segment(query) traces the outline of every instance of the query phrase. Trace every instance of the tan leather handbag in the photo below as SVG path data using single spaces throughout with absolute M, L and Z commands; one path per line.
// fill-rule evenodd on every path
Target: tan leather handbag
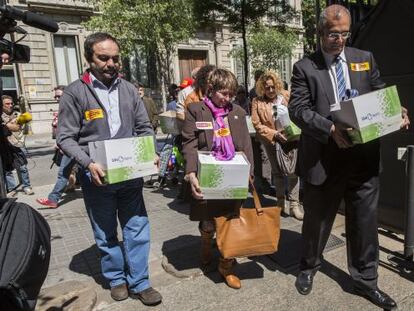
M 215 218 L 216 230 L 216 240 L 218 248 L 224 258 L 247 257 L 271 254 L 277 251 L 280 234 L 280 218 L 281 208 L 275 206 L 262 208 L 258 194 L 252 184 L 252 191 L 255 208 L 240 208 L 240 217 L 234 216 L 223 216 Z

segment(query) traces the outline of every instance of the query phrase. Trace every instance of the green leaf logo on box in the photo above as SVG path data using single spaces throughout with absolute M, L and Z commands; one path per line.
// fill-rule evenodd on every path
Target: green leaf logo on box
M 222 183 L 224 174 L 223 169 L 221 166 L 213 164 L 203 164 L 203 166 L 200 175 L 200 186 L 202 187 L 211 188 L 215 188 L 219 186 Z
M 131 167 L 119 167 L 121 168 L 116 168 L 108 170 L 105 179 L 106 182 L 111 184 L 120 182 L 131 179 L 132 178 L 134 169 Z
M 397 91 L 396 86 L 392 86 L 385 89 L 378 93 L 381 105 L 380 106 L 382 114 L 387 117 L 390 117 L 401 114 L 400 102 Z
M 247 197 L 248 193 L 248 189 L 247 187 L 245 188 L 238 188 L 228 189 L 227 193 L 226 191 L 225 197 L 236 199 L 243 199 Z
M 134 150 L 135 159 L 136 163 L 148 162 L 154 159 L 155 152 L 153 138 L 152 136 L 146 136 L 144 137 L 140 137 L 139 139 L 135 139 L 133 140 Z

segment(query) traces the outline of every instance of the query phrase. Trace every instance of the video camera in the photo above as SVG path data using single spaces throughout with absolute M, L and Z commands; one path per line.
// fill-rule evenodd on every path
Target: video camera
M 24 24 L 50 32 L 54 33 L 58 31 L 58 26 L 56 22 L 45 17 L 29 11 L 23 11 L 12 6 L 6 5 L 5 0 L 0 0 L 0 68 L 2 67 L 3 61 L 2 54 L 8 54 L 8 63 L 28 63 L 30 60 L 30 47 L 23 45 L 17 43 L 24 39 L 27 34 L 26 30 L 19 26 L 17 26 L 17 21 L 22 21 Z M 0 198 L 6 198 L 6 192 L 3 169 L 10 170 L 13 162 L 16 157 L 12 147 L 8 142 L 7 137 L 9 134 L 6 128 L 2 125 L 0 125 Z M 4 39 L 4 36 L 9 33 L 11 34 L 15 32 L 24 35 L 18 40 L 13 42 L 14 37 L 12 36 L 12 41 Z M 19 121 L 23 122 L 29 120 L 31 116 L 26 116 Z M 0 98 L 2 94 L 2 81 L 0 77 Z M 2 112 L 2 105 L 0 105 L 0 116 Z
M 9 62 L 20 63 L 28 63 L 30 60 L 30 48 L 24 45 L 18 44 L 28 33 L 21 27 L 17 26 L 17 21 L 21 21 L 27 25 L 54 33 L 58 31 L 58 26 L 56 22 L 45 17 L 29 11 L 24 11 L 4 4 L 5 0 L 0 0 L 0 55 L 4 53 L 9 54 Z M 3 38 L 6 33 L 13 33 L 15 32 L 25 35 L 16 42 L 12 42 Z

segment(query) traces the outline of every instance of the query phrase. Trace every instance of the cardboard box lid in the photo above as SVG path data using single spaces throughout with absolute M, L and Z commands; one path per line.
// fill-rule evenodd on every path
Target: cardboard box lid
M 368 93 L 352 98 L 352 99 L 331 105 L 331 111 L 332 117 L 335 123 L 339 123 L 351 128 L 358 129 L 375 122 L 381 122 L 386 118 L 394 115 L 401 114 L 401 106 L 396 86 L 391 86 L 386 88 Z M 379 103 L 376 105 L 368 105 L 371 103 Z
M 215 159 L 211 152 L 203 151 L 198 151 L 198 159 L 201 164 L 212 164 L 221 165 L 225 164 L 230 165 L 251 165 L 243 152 L 236 152 L 235 156 L 232 160 L 226 161 L 220 161 Z

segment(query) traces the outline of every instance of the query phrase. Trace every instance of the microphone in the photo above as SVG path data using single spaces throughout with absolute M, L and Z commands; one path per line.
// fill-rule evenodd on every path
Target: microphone
M 20 20 L 24 23 L 30 26 L 54 33 L 58 31 L 59 28 L 56 22 L 48 18 L 38 14 L 28 11 L 24 11 L 14 8 L 10 6 L 6 5 L 7 6 L 0 6 L 0 11 L 2 15 L 10 19 Z
M 29 11 L 25 12 L 25 17 L 22 21 L 26 24 L 49 32 L 55 33 L 59 30 L 58 24 L 54 21 L 50 19 L 40 15 L 39 15 Z

